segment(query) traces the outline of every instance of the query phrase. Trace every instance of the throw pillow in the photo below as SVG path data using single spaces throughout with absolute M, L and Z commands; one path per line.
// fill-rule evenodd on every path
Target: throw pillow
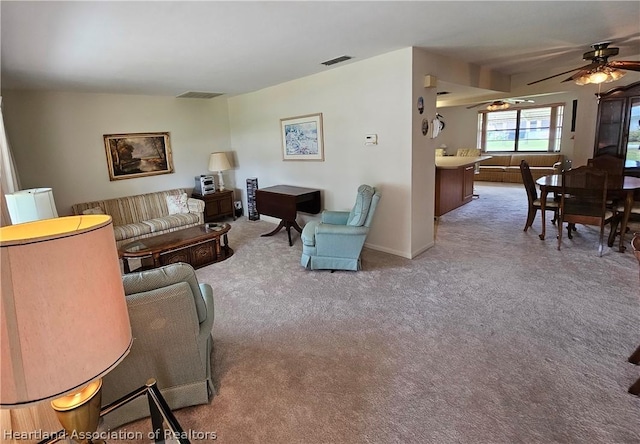
M 95 207 L 83 210 L 82 213 L 84 215 L 88 215 L 95 214 L 93 215 L 99 214 L 97 215 L 104 214 L 105 214 L 101 207 L 97 206 Z
M 169 214 L 189 213 L 189 210 L 187 202 L 188 201 L 188 197 L 186 193 L 176 194 L 166 196 L 166 200 Z
M 347 225 L 352 226 L 361 226 L 365 223 L 374 193 L 374 189 L 370 186 L 366 185 L 361 185 L 358 189 L 356 203 L 351 211 L 347 221 Z

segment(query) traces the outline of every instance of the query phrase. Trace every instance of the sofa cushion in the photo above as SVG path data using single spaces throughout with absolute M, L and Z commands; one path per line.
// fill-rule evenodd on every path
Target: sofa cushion
M 479 164 L 481 166 L 506 166 L 510 165 L 510 161 L 511 157 L 510 155 L 495 155 L 490 153 L 486 153 L 493 157 L 480 161 Z
M 135 223 L 116 226 L 113 227 L 116 241 L 124 240 L 143 235 L 152 233 L 151 226 L 141 222 L 139 223 Z
M 561 161 L 563 156 L 561 154 L 547 153 L 531 153 L 529 154 L 513 154 L 511 157 L 511 161 L 510 165 L 515 166 L 519 168 L 521 161 L 526 160 L 530 167 L 552 167 L 555 162 Z
M 169 214 L 168 210 L 166 197 L 170 195 L 178 195 L 182 193 L 182 190 L 176 190 L 173 192 L 160 192 L 138 195 L 122 197 L 118 199 L 120 208 L 120 216 L 128 223 L 134 223 L 165 216 Z
M 179 194 L 172 194 L 166 195 L 166 200 L 168 212 L 169 215 L 185 213 L 189 213 L 189 208 L 187 203 L 188 197 L 186 193 Z
M 374 189 L 368 185 L 361 185 L 358 189 L 356 201 L 347 221 L 347 225 L 352 226 L 362 226 L 365 222 L 374 193 Z
M 169 230 L 172 228 L 181 227 L 185 227 L 189 225 L 197 224 L 199 220 L 198 214 L 188 213 L 179 213 L 144 221 L 141 223 L 148 225 L 153 233 Z

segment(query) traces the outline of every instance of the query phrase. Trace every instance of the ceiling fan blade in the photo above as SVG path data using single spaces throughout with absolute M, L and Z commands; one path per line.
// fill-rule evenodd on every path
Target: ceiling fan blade
M 599 65 L 599 63 L 591 63 L 591 64 L 580 67 L 573 69 L 557 74 L 538 80 L 527 84 L 527 85 L 531 85 L 557 77 L 565 74 L 579 70 L 588 69 L 595 67 Z
M 467 109 L 471 109 L 484 105 L 494 102 L 492 101 L 485 101 L 487 102 L 483 102 L 468 106 Z
M 607 63 L 607 66 L 618 69 L 628 70 L 635 71 L 640 71 L 640 61 L 612 61 Z

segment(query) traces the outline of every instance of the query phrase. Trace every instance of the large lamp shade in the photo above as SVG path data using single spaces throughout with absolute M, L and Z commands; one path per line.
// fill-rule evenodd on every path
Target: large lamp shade
M 84 215 L 57 218 L 19 224 L 0 228 L 1 276 L 1 323 L 0 334 L 1 354 L 0 407 L 7 408 L 24 406 L 71 392 L 106 374 L 124 358 L 130 349 L 132 337 L 111 219 L 108 215 Z
M 12 223 L 15 224 L 33 221 L 58 217 L 58 216 L 51 188 L 34 188 L 20 191 L 5 195 L 5 198 Z
M 208 167 L 209 171 L 218 172 L 219 184 L 219 188 L 221 191 L 225 189 L 223 176 L 222 171 L 231 169 L 230 163 L 225 153 L 223 152 L 214 152 L 216 153 L 211 153 Z
M 231 169 L 230 163 L 225 153 L 223 152 L 215 152 L 210 155 L 209 163 L 208 167 L 209 171 L 217 172 Z

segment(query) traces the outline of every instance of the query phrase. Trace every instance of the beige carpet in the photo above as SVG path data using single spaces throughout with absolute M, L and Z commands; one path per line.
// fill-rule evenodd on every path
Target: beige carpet
M 573 241 L 564 237 L 562 251 L 556 249 L 555 227 L 548 222 L 546 241 L 539 241 L 540 221 L 538 216 L 531 231 L 523 233 L 527 205 L 523 186 L 477 183 L 479 199 L 439 219 L 434 247 L 412 261 L 367 249 L 363 251 L 363 272 L 310 272 L 299 265 L 301 242 L 296 232 L 293 247 L 288 246 L 285 231 L 271 238 L 259 237 L 274 226 L 264 221 L 251 222 L 243 218 L 231 223 L 230 242 L 236 253 L 229 260 L 197 270 L 199 279 L 214 286 L 216 308 L 213 365 L 218 392 L 209 404 L 175 411 L 184 429 L 217 434 L 217 442 L 230 444 L 275 443 L 640 443 L 640 399 L 627 394 L 627 387 L 640 376 L 640 369 L 625 360 L 640 342 L 640 301 L 638 263 L 630 251 L 622 254 L 605 246 L 604 257 L 597 257 L 597 229 L 580 225 Z M 126 430 L 149 430 L 147 421 L 126 425 Z

